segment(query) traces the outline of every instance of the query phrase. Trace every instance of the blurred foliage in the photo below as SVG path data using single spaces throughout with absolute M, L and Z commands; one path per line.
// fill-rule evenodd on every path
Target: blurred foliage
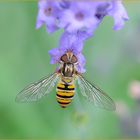
M 15 97 L 20 90 L 28 84 L 50 74 L 55 70 L 55 66 L 49 63 L 50 59 L 47 51 L 57 46 L 61 32 L 59 31 L 49 36 L 44 27 L 38 30 L 35 29 L 35 25 L 37 12 L 37 2 L 18 2 L 0 2 L 0 79 L 0 138 L 37 138 L 60 139 L 82 139 L 105 138 L 121 138 L 121 133 L 119 127 L 119 120 L 114 112 L 110 112 L 98 109 L 90 104 L 79 95 L 76 95 L 71 105 L 65 109 L 60 108 L 55 98 L 55 88 L 52 93 L 38 102 L 25 104 L 17 104 L 15 101 Z M 139 9 L 140 3 L 125 3 L 130 19 L 122 30 L 116 32 L 112 30 L 113 21 L 110 17 L 106 17 L 91 39 L 86 42 L 83 52 L 87 61 L 86 66 L 87 72 L 85 73 L 85 77 L 92 82 L 94 82 L 110 95 L 115 100 L 121 100 L 126 103 L 132 111 L 134 102 L 128 95 L 128 86 L 131 80 L 140 80 L 140 7 Z

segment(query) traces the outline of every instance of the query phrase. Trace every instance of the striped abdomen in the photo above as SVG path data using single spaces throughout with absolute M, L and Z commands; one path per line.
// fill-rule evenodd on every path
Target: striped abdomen
M 70 104 L 73 98 L 75 91 L 75 89 L 74 84 L 69 85 L 62 83 L 64 82 L 59 82 L 61 83 L 58 83 L 57 88 L 57 94 L 56 95 L 57 101 L 60 105 L 60 106 L 64 108 L 67 107 L 68 104 Z

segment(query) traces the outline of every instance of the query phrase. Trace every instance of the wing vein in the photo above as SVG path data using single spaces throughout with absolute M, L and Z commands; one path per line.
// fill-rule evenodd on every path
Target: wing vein
M 78 83 L 80 87 L 81 92 L 83 95 L 84 96 L 91 102 L 92 102 L 96 105 L 95 106 L 109 110 L 115 110 L 115 104 L 111 98 L 109 96 L 96 86 L 92 84 L 85 79 L 84 78 L 83 76 L 79 74 L 78 77 Z

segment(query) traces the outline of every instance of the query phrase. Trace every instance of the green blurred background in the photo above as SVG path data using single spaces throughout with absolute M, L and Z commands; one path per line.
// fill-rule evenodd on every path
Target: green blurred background
M 57 47 L 61 31 L 59 31 L 51 35 L 47 34 L 45 26 L 38 30 L 35 29 L 35 25 L 37 13 L 37 2 L 14 2 L 10 1 L 4 2 L 0 2 L 0 138 L 36 138 L 59 139 L 85 139 L 102 138 L 106 139 L 110 138 L 120 138 L 124 137 L 121 131 L 120 119 L 116 113 L 95 108 L 80 96 L 76 95 L 71 105 L 65 109 L 60 108 L 60 107 L 56 101 L 55 94 L 55 89 L 46 97 L 35 103 L 21 104 L 15 103 L 15 97 L 20 90 L 30 83 L 52 73 L 55 69 L 56 65 L 50 65 L 50 58 L 47 51 L 52 48 Z M 112 31 L 113 19 L 109 17 L 106 17 L 100 26 L 96 31 L 93 38 L 89 39 L 86 43 L 83 52 L 86 58 L 86 71 L 85 76 L 88 80 L 97 84 L 113 98 L 116 102 L 120 100 L 124 102 L 132 114 L 135 109 L 135 100 L 130 97 L 128 93 L 128 89 L 129 83 L 133 80 L 140 80 L 140 6 L 140 2 L 127 3 L 126 1 L 125 6 L 128 12 L 130 19 L 121 31 Z

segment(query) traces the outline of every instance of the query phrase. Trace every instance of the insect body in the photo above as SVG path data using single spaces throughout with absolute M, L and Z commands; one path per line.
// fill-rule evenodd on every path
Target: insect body
M 61 106 L 61 107 L 65 108 L 69 103 L 71 103 L 72 100 L 75 92 L 75 87 L 73 83 L 68 85 L 69 84 L 66 84 L 61 81 L 61 82 L 57 84 L 57 90 L 56 88 L 57 94 L 56 95 L 57 101 Z
M 61 107 L 65 108 L 69 103 L 71 103 L 73 97 L 75 92 L 74 78 L 75 74 L 75 65 L 77 62 L 77 58 L 70 52 L 68 52 L 62 56 L 60 60 L 61 66 L 60 68 L 61 78 L 57 85 L 57 90 L 56 88 L 57 93 L 56 97 L 58 102 L 59 103 Z
M 82 94 L 85 97 L 91 102 L 93 102 L 95 106 L 109 110 L 115 110 L 115 104 L 111 98 L 109 96 L 96 86 L 87 81 L 82 75 L 82 74 L 77 71 L 77 67 L 78 61 L 77 57 L 71 52 L 67 52 L 67 53 L 63 55 L 60 59 L 60 65 L 59 70 L 52 74 L 51 76 L 47 77 L 46 77 L 35 83 L 31 84 L 24 89 L 17 95 L 16 100 L 18 102 L 27 102 L 36 101 L 38 100 L 49 93 L 53 89 L 57 82 L 56 93 L 56 97 L 57 101 L 60 105 L 60 106 L 64 108 L 71 103 L 72 100 L 75 93 L 75 82 L 77 79 L 79 87 Z

